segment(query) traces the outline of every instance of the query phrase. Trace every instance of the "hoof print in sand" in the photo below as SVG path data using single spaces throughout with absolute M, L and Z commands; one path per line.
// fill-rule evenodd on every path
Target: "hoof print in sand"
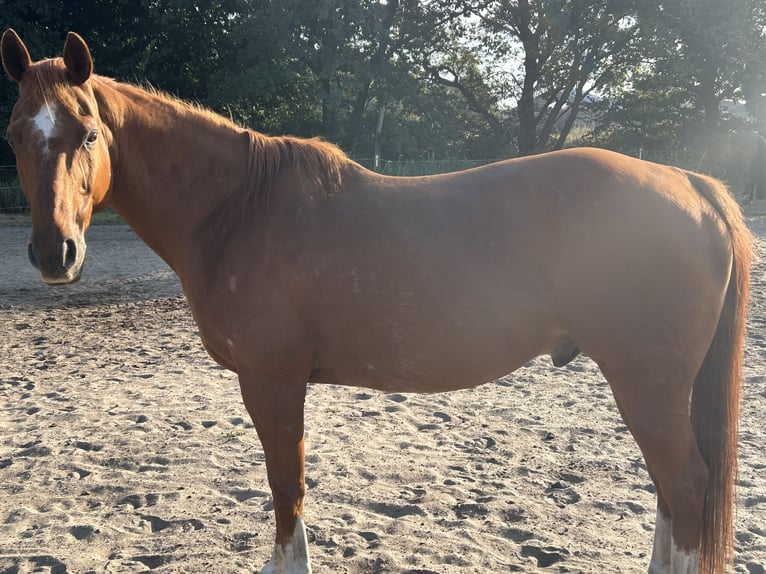
M 565 549 L 561 549 L 554 547 L 541 547 L 534 545 L 523 545 L 521 548 L 521 555 L 525 557 L 530 557 L 535 558 L 539 567 L 546 568 L 564 560 L 569 551 Z
M 558 507 L 562 508 L 570 504 L 578 503 L 581 499 L 581 498 L 571 485 L 564 481 L 560 480 L 550 485 L 546 490 L 546 494 Z

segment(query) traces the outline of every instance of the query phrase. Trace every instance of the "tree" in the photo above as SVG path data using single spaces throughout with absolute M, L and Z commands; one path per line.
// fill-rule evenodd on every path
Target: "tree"
M 99 73 L 134 82 L 145 81 L 185 98 L 195 100 L 265 133 L 325 136 L 358 157 L 370 157 L 379 146 L 385 157 L 468 157 L 495 158 L 563 147 L 584 110 L 597 114 L 602 124 L 590 140 L 601 144 L 678 145 L 690 124 L 723 125 L 718 106 L 723 97 L 746 99 L 753 125 L 766 130 L 766 7 L 762 0 L 663 0 L 655 4 L 631 0 L 315 0 L 218 0 L 202 3 L 176 0 L 3 1 L 3 19 L 21 33 L 36 58 L 59 53 L 67 30 L 81 31 L 91 47 Z M 0 84 L 0 115 L 7 120 L 17 91 L 10 81 Z M 8 150 L 0 145 L 0 163 L 13 161 Z
M 620 0 L 492 0 L 462 2 L 478 21 L 469 40 L 455 43 L 446 54 L 436 54 L 426 65 L 434 81 L 456 88 L 465 98 L 468 105 L 485 118 L 499 140 L 515 130 L 517 152 L 522 155 L 562 147 L 580 110 L 590 93 L 597 93 L 612 83 L 623 81 L 627 72 L 640 62 L 638 30 L 633 2 Z
M 200 102 L 207 102 L 221 74 L 226 72 L 229 62 L 237 57 L 230 32 L 248 3 L 237 0 L 226 0 L 203 2 L 189 2 L 185 0 L 156 0 L 148 3 L 150 8 L 149 18 L 153 32 L 146 43 L 144 59 L 137 71 L 147 80 L 182 98 Z
M 683 86 L 688 92 L 692 106 L 702 111 L 702 123 L 707 130 L 716 130 L 721 122 L 720 102 L 726 98 L 737 99 L 744 95 L 742 90 L 746 74 L 745 63 L 752 58 L 752 46 L 758 35 L 762 36 L 764 23 L 762 3 L 758 0 L 730 0 L 723 2 L 716 0 L 665 0 L 652 5 L 645 5 L 639 14 L 645 30 L 655 39 L 656 48 L 651 55 L 654 73 L 668 85 Z
M 388 143 L 393 133 L 410 140 L 420 134 L 424 144 L 427 139 L 421 130 L 427 123 L 421 113 L 429 107 L 420 96 L 426 87 L 413 75 L 412 45 L 423 46 L 438 27 L 432 6 L 413 0 L 322 0 L 312 3 L 295 0 L 270 1 L 252 2 L 233 32 L 240 59 L 230 80 L 227 96 L 230 100 L 233 93 L 245 121 L 258 128 L 279 132 L 289 131 L 303 135 L 323 135 L 356 155 L 372 155 L 379 118 L 383 117 L 383 140 Z M 393 147 L 400 149 L 415 147 L 406 142 Z
M 761 94 L 766 92 L 766 76 L 763 65 L 766 60 L 766 6 L 759 0 L 733 0 L 724 4 L 707 0 L 670 0 L 641 7 L 637 14 L 643 37 L 648 40 L 644 46 L 645 62 L 623 87 L 616 87 L 610 91 L 610 105 L 603 117 L 603 123 L 594 135 L 601 145 L 616 146 L 683 149 L 688 147 L 698 159 L 712 131 L 766 128 L 766 109 L 760 107 L 766 100 Z M 747 118 L 725 117 L 719 105 L 726 98 L 738 101 L 745 100 L 751 116 Z

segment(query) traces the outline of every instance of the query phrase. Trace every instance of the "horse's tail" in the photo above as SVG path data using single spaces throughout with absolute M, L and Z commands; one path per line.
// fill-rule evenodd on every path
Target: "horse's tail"
M 738 418 L 749 284 L 752 236 L 745 223 L 740 207 L 720 182 L 711 178 L 689 172 L 688 176 L 693 186 L 716 210 L 728 229 L 732 250 L 732 264 L 728 286 L 717 328 L 694 385 L 691 404 L 691 417 L 698 446 L 709 469 L 709 479 L 706 494 L 700 549 L 700 574 L 719 574 L 724 572 L 733 555 L 734 519 L 736 501 L 735 484 L 737 469 Z

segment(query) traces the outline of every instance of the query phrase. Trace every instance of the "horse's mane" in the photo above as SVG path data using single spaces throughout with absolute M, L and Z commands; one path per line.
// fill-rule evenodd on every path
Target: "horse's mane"
M 171 107 L 181 116 L 189 115 L 215 126 L 227 128 L 240 133 L 246 133 L 248 141 L 248 179 L 246 188 L 237 193 L 228 194 L 236 197 L 222 198 L 222 204 L 240 203 L 244 205 L 254 203 L 262 208 L 268 208 L 275 179 L 286 169 L 292 169 L 310 193 L 323 197 L 331 197 L 341 188 L 343 168 L 352 161 L 336 146 L 319 138 L 307 139 L 289 136 L 273 137 L 248 129 L 225 117 L 208 109 L 197 103 L 186 101 L 147 84 L 140 85 L 118 81 L 112 78 L 95 74 L 90 78 L 95 87 L 102 86 L 116 91 L 135 101 L 153 102 Z M 39 61 L 33 68 L 44 99 L 50 95 L 73 110 L 77 109 L 78 104 L 70 88 L 71 84 L 62 57 Z
M 268 136 L 247 128 L 199 104 L 184 100 L 148 85 L 139 86 L 120 82 L 100 76 L 94 76 L 98 82 L 107 83 L 113 88 L 132 98 L 147 97 L 154 101 L 173 107 L 181 114 L 190 114 L 211 124 L 228 128 L 240 133 L 246 133 L 248 140 L 248 182 L 243 194 L 239 195 L 242 203 L 247 204 L 254 200 L 257 205 L 263 208 L 268 207 L 274 181 L 283 169 L 293 168 L 295 173 L 308 187 L 326 197 L 334 195 L 341 187 L 343 167 L 352 162 L 340 148 L 319 138 L 308 139 L 289 136 Z
M 213 124 L 242 129 L 236 123 L 196 103 L 186 101 L 160 90 L 149 84 L 135 84 L 118 81 L 110 77 L 93 74 L 89 79 L 97 86 L 105 86 L 115 90 L 133 99 L 144 99 L 162 102 L 181 111 L 185 111 L 205 118 Z M 77 106 L 77 100 L 71 89 L 72 81 L 68 74 L 62 57 L 39 60 L 27 72 L 36 78 L 36 81 L 31 81 L 32 85 L 38 85 L 42 99 L 51 96 L 56 100 L 75 111 Z
M 133 83 L 119 81 L 107 76 L 93 75 L 90 80 L 98 85 L 107 86 L 134 101 L 142 101 L 153 102 L 166 105 L 176 110 L 179 116 L 189 114 L 201 118 L 214 125 L 218 125 L 235 129 L 243 129 L 241 125 L 211 110 L 196 102 L 185 100 L 162 90 L 154 86 L 149 82 Z
M 307 186 L 314 190 L 320 191 L 324 197 L 331 197 L 341 188 L 343 169 L 351 160 L 336 146 L 319 138 L 305 139 L 294 137 L 269 137 L 252 130 L 248 130 L 250 154 L 249 177 L 247 192 L 248 196 L 256 198 L 259 205 L 268 207 L 273 181 L 284 167 L 291 166 Z

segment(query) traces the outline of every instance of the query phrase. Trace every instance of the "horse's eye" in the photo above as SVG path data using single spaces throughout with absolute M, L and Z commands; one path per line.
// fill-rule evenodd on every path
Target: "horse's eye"
M 98 136 L 98 129 L 92 129 L 88 134 L 85 140 L 85 146 L 88 148 L 92 148 L 95 144 L 97 140 Z

